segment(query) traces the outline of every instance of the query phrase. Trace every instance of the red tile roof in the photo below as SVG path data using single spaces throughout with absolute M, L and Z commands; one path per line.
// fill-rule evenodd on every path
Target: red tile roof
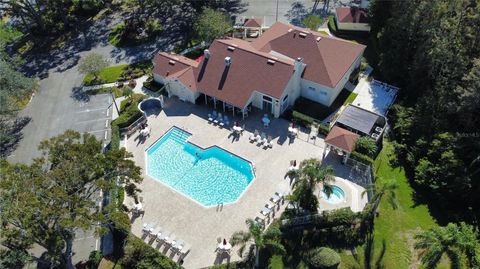
M 349 153 L 353 151 L 354 149 L 355 144 L 356 140 L 361 136 L 345 129 L 341 128 L 337 126 L 334 126 L 330 131 L 325 139 L 325 143 L 336 147 L 344 150 Z
M 198 65 L 198 62 L 195 61 L 180 55 L 170 53 L 160 52 L 155 55 L 153 62 L 154 62 L 154 73 L 160 75 L 164 77 L 169 77 L 173 74 L 186 69 L 189 67 Z
M 336 14 L 339 22 L 346 23 L 369 23 L 368 11 L 367 10 L 354 7 L 339 7 L 337 8 L 336 9 Z
M 263 22 L 264 21 L 260 18 L 252 18 L 250 19 L 245 19 L 244 24 L 243 26 L 248 27 L 261 27 Z
M 237 107 L 244 108 L 253 92 L 257 91 L 275 98 L 280 98 L 294 72 L 294 60 L 278 59 L 271 55 L 266 53 L 256 51 L 248 42 L 238 39 L 229 38 L 217 40 L 213 42 L 209 49 L 210 55 L 208 59 L 204 58 L 200 63 L 198 67 L 194 69 L 198 90 L 206 94 L 217 98 Z M 230 57 L 231 61 L 230 67 L 226 68 L 225 61 L 225 57 Z M 268 63 L 269 58 L 274 62 Z
M 328 87 L 333 88 L 337 85 L 354 62 L 364 51 L 365 46 L 348 41 L 328 36 L 306 29 L 284 24 L 277 22 L 268 30 L 253 42 L 251 45 L 256 49 L 267 53 L 273 51 L 287 56 L 294 59 L 299 57 L 304 59 L 306 66 L 303 78 L 320 84 Z

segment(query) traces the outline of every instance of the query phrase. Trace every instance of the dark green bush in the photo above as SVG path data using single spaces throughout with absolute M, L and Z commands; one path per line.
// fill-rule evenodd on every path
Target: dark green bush
M 120 146 L 120 133 L 119 128 L 116 122 L 117 121 L 112 121 L 111 128 L 111 148 L 114 149 L 118 149 Z
M 89 259 L 87 263 L 87 268 L 90 269 L 97 269 L 103 257 L 102 253 L 99 251 L 92 251 L 89 256 Z
M 333 250 L 329 248 L 323 247 L 319 247 L 321 248 L 314 249 L 307 258 L 307 262 L 310 266 L 311 268 L 318 269 L 333 269 L 337 268 L 341 261 L 340 256 Z
M 350 225 L 358 218 L 360 217 L 360 214 L 354 213 L 349 207 L 347 208 L 343 208 L 329 211 L 329 212 L 324 215 L 323 223 L 329 223 L 330 225 L 329 226 Z
M 367 156 L 371 158 L 375 158 L 375 156 L 378 150 L 377 146 L 376 141 L 369 137 L 361 137 L 356 141 L 354 151 Z
M 350 158 L 366 165 L 373 165 L 374 161 L 373 159 L 365 155 L 355 151 L 354 151 L 350 154 Z
M 285 268 L 283 261 L 282 256 L 278 255 L 273 255 L 269 260 L 269 262 L 268 269 L 281 269 Z
M 318 134 L 321 134 L 325 136 L 328 135 L 328 134 L 330 130 L 330 126 L 328 125 L 323 124 L 319 124 L 318 129 Z
M 118 118 L 114 121 L 119 128 L 123 128 L 127 127 L 137 120 L 141 117 L 143 116 L 143 114 L 138 108 L 138 106 L 139 102 L 146 98 L 146 96 L 142 94 L 133 94 L 131 97 L 121 102 L 120 107 L 120 114 Z
M 293 111 L 292 114 L 292 120 L 298 124 L 303 126 L 307 128 L 308 128 L 312 125 L 317 124 L 319 123 L 313 118 L 297 111 Z
M 128 236 L 126 244 L 124 248 L 124 255 L 121 261 L 123 268 L 127 269 L 148 268 L 173 269 L 178 269 L 182 268 L 173 261 L 168 258 L 144 242 L 140 239 L 132 235 Z

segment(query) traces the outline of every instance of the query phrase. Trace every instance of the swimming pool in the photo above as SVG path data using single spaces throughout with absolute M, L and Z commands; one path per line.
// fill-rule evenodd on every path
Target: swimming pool
M 187 141 L 191 134 L 177 127 L 173 127 L 147 150 L 146 154 L 147 160 L 147 174 L 157 180 L 192 199 L 206 207 L 213 206 L 223 203 L 228 203 L 236 201 L 242 194 L 254 178 L 254 175 L 251 163 L 219 147 L 215 146 L 203 149 Z
M 335 185 L 332 185 L 332 189 L 333 191 L 329 198 L 328 196 L 324 190 L 322 190 L 322 196 L 325 201 L 330 204 L 338 204 L 345 201 L 345 192 L 339 187 Z

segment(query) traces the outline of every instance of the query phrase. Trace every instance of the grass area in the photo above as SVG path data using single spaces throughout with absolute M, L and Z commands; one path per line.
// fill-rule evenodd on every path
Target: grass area
M 83 84 L 86 85 L 91 85 L 108 83 L 112 83 L 117 81 L 134 79 L 150 73 L 153 69 L 153 65 L 151 61 L 147 59 L 147 61 L 138 62 L 129 65 L 125 64 L 118 65 L 105 68 L 100 72 L 96 80 L 95 81 L 93 75 L 89 74 L 84 77 Z
M 321 121 L 327 117 L 338 109 L 344 104 L 351 94 L 352 93 L 344 88 L 339 94 L 335 100 L 330 107 L 325 106 L 313 101 L 309 100 L 305 98 L 300 98 L 296 101 L 293 109 L 304 114 L 320 121 Z
M 345 106 L 352 103 L 358 95 L 357 93 L 351 92 L 350 94 L 344 102 L 343 105 Z
M 13 40 L 22 36 L 23 34 L 19 31 L 12 27 L 8 25 L 2 20 L 0 20 L 0 40 L 7 42 L 7 43 Z
M 124 69 L 129 65 L 125 64 L 120 64 L 122 65 L 119 65 L 108 67 L 104 69 L 98 74 L 98 78 L 94 81 L 94 76 L 90 74 L 86 75 L 83 81 L 84 85 L 88 85 L 99 84 L 116 82 L 116 81 L 120 80 L 122 73 L 123 75 Z M 96 82 L 100 82 L 101 83 L 96 83 Z
M 437 225 L 430 213 L 426 205 L 417 205 L 414 200 L 414 194 L 402 168 L 393 168 L 390 162 L 393 157 L 393 145 L 385 141 L 384 147 L 378 156 L 375 162 L 375 166 L 377 177 L 377 184 L 389 179 L 395 179 L 399 186 L 397 193 L 397 197 L 399 208 L 395 210 L 385 201 L 380 204 L 379 215 L 375 220 L 374 241 L 376 258 L 380 251 L 382 241 L 386 240 L 386 252 L 383 260 L 385 264 L 385 268 L 418 268 L 418 266 L 410 267 L 413 264 L 420 264 L 414 251 L 413 246 L 414 241 L 413 237 L 415 233 L 421 229 L 428 229 Z M 352 265 L 356 264 L 352 256 L 342 253 L 342 262 L 340 268 L 351 268 Z M 444 258 L 439 268 L 449 268 L 448 261 Z M 363 252 L 362 248 L 356 248 L 359 253 Z
M 328 35 L 330 34 L 325 31 L 316 31 L 323 35 L 325 35 L 330 36 Z

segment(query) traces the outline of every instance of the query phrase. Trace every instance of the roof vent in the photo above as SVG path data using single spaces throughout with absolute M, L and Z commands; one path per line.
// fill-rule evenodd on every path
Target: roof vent
M 271 59 L 268 59 L 267 62 L 267 64 L 274 65 L 276 61 Z
M 238 47 L 238 45 L 233 43 L 231 43 L 231 46 Z
M 236 48 L 232 46 L 228 46 L 227 49 L 230 51 L 234 51 L 235 49 Z
M 204 56 L 207 60 L 208 59 L 210 55 L 210 51 L 207 49 L 205 49 L 204 52 Z
M 292 32 L 294 30 L 290 28 L 288 31 L 288 32 Z
M 304 38 L 308 35 L 306 33 L 300 32 L 299 35 L 300 37 Z
M 323 38 L 321 37 L 317 37 L 316 40 L 318 42 Z
M 224 61 L 225 65 L 226 67 L 227 65 L 227 67 L 231 65 L 231 57 L 227 57 L 229 56 L 225 57 Z
M 174 65 L 176 62 L 174 60 L 170 60 L 169 63 L 170 65 Z

